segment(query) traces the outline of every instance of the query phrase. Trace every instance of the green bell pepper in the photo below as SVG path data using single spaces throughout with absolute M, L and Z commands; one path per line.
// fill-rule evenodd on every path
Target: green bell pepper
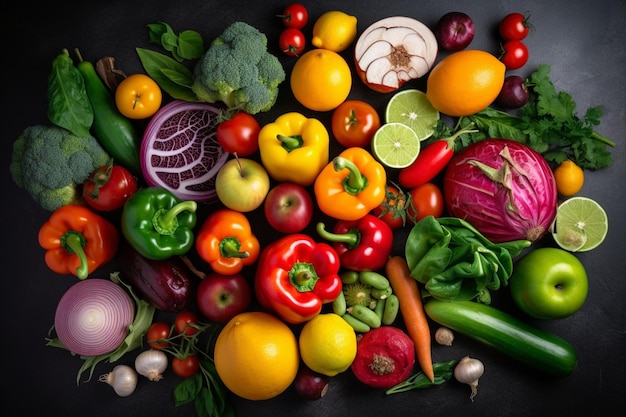
M 185 254 L 193 246 L 194 240 L 193 228 L 195 228 L 197 203 L 193 201 L 182 201 L 171 192 L 161 187 L 147 187 L 139 190 L 128 199 L 123 207 L 121 223 L 122 232 L 128 242 L 142 255 L 147 258 L 157 260 L 167 259 L 172 256 Z

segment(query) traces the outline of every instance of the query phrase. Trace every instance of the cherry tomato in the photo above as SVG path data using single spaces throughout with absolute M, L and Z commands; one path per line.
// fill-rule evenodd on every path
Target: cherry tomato
M 162 100 L 162 93 L 160 88 L 156 82 L 147 75 L 138 73 L 128 76 L 120 82 L 115 92 L 115 102 L 118 109 L 122 115 L 131 119 L 144 119 L 152 116 L 159 110 Z
M 255 117 L 245 112 L 240 111 L 218 125 L 216 131 L 216 137 L 218 142 L 226 152 L 235 153 L 240 157 L 251 155 L 258 150 L 258 136 L 261 128 Z
M 195 354 L 191 354 L 183 358 L 175 357 L 172 359 L 171 366 L 174 373 L 178 376 L 182 378 L 188 378 L 194 375 L 198 372 L 200 365 L 199 361 L 199 357 Z
M 332 132 L 338 142 L 345 147 L 365 147 L 369 145 L 374 134 L 381 125 L 380 118 L 375 108 L 365 101 L 355 99 L 342 102 L 333 112 L 331 124 Z
M 305 36 L 299 29 L 295 28 L 285 28 L 281 33 L 279 37 L 279 47 L 281 51 L 285 54 L 289 56 L 296 56 L 300 55 L 303 51 L 306 45 L 306 41 Z
M 430 182 L 416 187 L 410 190 L 412 205 L 407 208 L 407 219 L 413 223 L 420 220 L 425 217 L 431 215 L 435 217 L 442 217 L 444 210 L 444 198 L 441 189 L 433 183 Z
M 285 26 L 298 29 L 302 29 L 307 24 L 308 20 L 308 11 L 305 6 L 299 3 L 294 3 L 287 5 L 282 14 L 279 16 Z
M 405 212 L 406 195 L 402 190 L 397 187 L 388 184 L 386 188 L 386 198 L 381 204 L 373 209 L 371 213 L 384 221 L 392 230 L 400 228 L 406 224 L 406 210 Z
M 136 178 L 125 168 L 118 165 L 110 164 L 94 170 L 83 183 L 82 195 L 86 203 L 92 208 L 99 211 L 111 211 L 121 208 L 124 204 L 138 189 L 138 183 Z
M 198 329 L 189 324 L 198 324 L 199 320 L 198 316 L 194 312 L 190 311 L 183 311 L 178 313 L 175 319 L 174 324 L 176 330 L 180 335 L 184 332 L 186 336 L 191 336 L 197 333 Z
M 164 322 L 155 322 L 151 324 L 146 333 L 146 340 L 150 346 L 154 349 L 159 350 L 163 349 L 169 346 L 169 342 L 160 339 L 168 339 L 170 335 L 171 327 L 170 325 Z
M 520 68 L 527 63 L 529 56 L 529 52 L 525 44 L 520 41 L 508 41 L 502 45 L 502 49 L 503 53 L 500 57 L 500 59 L 505 65 L 508 70 L 514 70 Z
M 519 41 L 524 39 L 529 34 L 531 27 L 529 21 L 529 17 L 519 13 L 510 13 L 501 20 L 499 24 L 499 32 L 502 39 L 506 41 L 516 40 Z

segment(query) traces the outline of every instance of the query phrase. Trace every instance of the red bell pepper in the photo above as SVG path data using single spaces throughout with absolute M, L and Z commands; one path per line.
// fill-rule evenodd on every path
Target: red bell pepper
M 297 233 L 284 236 L 271 243 L 263 249 L 259 258 L 255 279 L 255 292 L 258 300 L 262 307 L 277 314 L 280 318 L 289 323 L 298 324 L 310 320 L 321 312 L 323 304 L 334 301 L 342 291 L 342 282 L 339 273 L 340 263 L 338 255 L 331 245 L 324 243 L 317 243 L 311 238 L 304 234 Z
M 325 225 L 321 222 L 317 224 L 317 231 L 321 237 L 333 243 L 333 247 L 339 255 L 341 266 L 346 269 L 358 271 L 373 271 L 384 267 L 392 250 L 393 240 L 393 232 L 389 225 L 379 218 L 370 213 L 357 220 L 341 220 L 336 223 L 332 233 L 325 229 Z

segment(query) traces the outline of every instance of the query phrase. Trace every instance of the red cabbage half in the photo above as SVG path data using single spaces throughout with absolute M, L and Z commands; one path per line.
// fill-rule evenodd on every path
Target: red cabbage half
M 209 104 L 174 100 L 161 108 L 151 119 L 144 133 L 140 153 L 140 158 L 143 176 L 148 185 L 164 187 L 182 200 L 192 200 L 202 202 L 213 202 L 217 200 L 215 189 L 215 175 L 228 158 L 228 154 L 218 143 L 216 137 L 219 109 Z
M 522 143 L 506 139 L 485 139 L 471 145 L 455 155 L 446 169 L 443 186 L 446 205 L 449 214 L 466 220 L 494 243 L 523 239 L 533 242 L 541 238 L 549 228 L 556 216 L 557 202 L 557 191 L 553 173 L 545 159 L 536 151 Z

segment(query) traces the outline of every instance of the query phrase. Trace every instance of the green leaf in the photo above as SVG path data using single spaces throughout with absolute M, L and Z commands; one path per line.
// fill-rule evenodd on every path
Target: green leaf
M 198 32 L 190 30 L 186 30 L 180 33 L 178 43 L 178 52 L 182 58 L 190 60 L 200 58 L 205 51 L 204 44 L 203 40 L 201 36 Z
M 187 67 L 164 54 L 143 48 L 136 48 L 137 53 L 144 68 L 148 74 L 155 80 L 162 90 L 175 99 L 179 99 L 193 102 L 197 101 L 197 97 L 190 87 L 193 83 L 193 74 Z

